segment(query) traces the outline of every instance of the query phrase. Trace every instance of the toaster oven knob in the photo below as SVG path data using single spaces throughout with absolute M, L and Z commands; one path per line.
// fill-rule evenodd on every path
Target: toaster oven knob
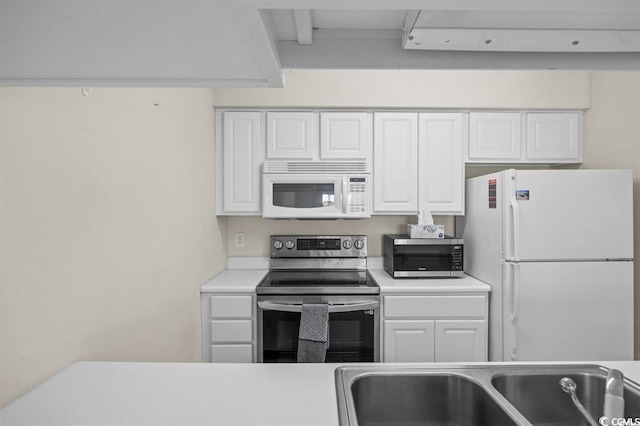
M 283 245 L 283 242 L 280 240 L 275 240 L 273 243 L 273 248 L 277 250 L 278 250 L 282 249 Z
M 344 250 L 345 249 L 351 249 L 352 245 L 352 241 L 350 240 L 345 240 L 343 243 Z
M 364 242 L 361 240 L 356 240 L 354 243 L 355 248 L 359 250 L 363 248 L 364 246 Z
M 287 240 L 285 243 L 285 247 L 290 250 L 291 248 L 292 250 L 295 246 L 295 244 L 293 240 Z

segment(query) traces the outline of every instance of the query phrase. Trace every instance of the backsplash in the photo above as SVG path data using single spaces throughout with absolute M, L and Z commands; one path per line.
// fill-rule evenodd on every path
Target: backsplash
M 381 242 L 383 234 L 400 233 L 406 233 L 406 224 L 417 223 L 417 216 L 374 216 L 369 219 L 353 220 L 274 220 L 251 216 L 235 216 L 227 218 L 228 238 L 228 256 L 269 256 L 268 239 L 270 235 L 277 234 L 346 235 L 355 234 L 366 235 L 368 239 L 368 256 L 382 256 Z M 445 233 L 454 234 L 454 216 L 434 216 L 434 223 L 445 225 Z M 236 233 L 244 233 L 244 247 L 236 247 Z

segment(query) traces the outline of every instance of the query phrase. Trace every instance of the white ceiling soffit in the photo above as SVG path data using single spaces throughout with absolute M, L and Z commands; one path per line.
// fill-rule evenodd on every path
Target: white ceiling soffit
M 283 79 L 273 29 L 269 27 L 270 19 L 264 19 L 265 12 L 238 2 L 201 0 L 144 0 L 140 1 L 120 0 L 98 1 L 66 0 L 0 0 L 0 85 L 117 86 L 141 86 L 212 87 L 221 86 L 282 87 Z
M 276 29 L 281 63 L 284 68 L 371 69 L 607 69 L 640 70 L 640 1 L 615 0 L 604 2 L 598 0 L 548 1 L 497 0 L 480 2 L 469 0 L 370 0 L 366 1 L 306 0 L 244 0 L 256 7 L 268 5 Z M 313 31 L 311 43 L 303 46 L 298 41 L 290 10 L 291 4 L 311 9 Z

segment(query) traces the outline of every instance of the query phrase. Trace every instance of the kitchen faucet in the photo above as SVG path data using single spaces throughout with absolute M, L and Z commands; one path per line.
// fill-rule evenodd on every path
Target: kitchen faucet
M 610 425 L 611 420 L 615 418 L 619 419 L 624 417 L 624 397 L 623 399 L 624 381 L 623 375 L 618 369 L 610 369 L 606 378 L 604 400 L 603 417 L 599 419 L 602 425 Z M 560 381 L 560 385 L 563 391 L 569 394 L 574 404 L 587 424 L 591 426 L 597 426 L 598 424 L 593 417 L 580 402 L 576 394 L 577 385 L 570 377 L 563 377 Z

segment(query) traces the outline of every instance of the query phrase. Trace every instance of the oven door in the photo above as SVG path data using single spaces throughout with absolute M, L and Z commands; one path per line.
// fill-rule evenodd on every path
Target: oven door
M 323 303 L 329 304 L 329 345 L 326 356 L 326 362 L 378 362 L 380 358 L 379 337 L 379 296 L 280 296 L 258 296 L 258 362 L 271 363 L 296 362 L 297 356 L 298 337 L 302 304 Z
M 268 218 L 337 218 L 346 216 L 346 180 L 344 176 L 326 175 L 317 176 L 311 175 L 297 175 L 263 174 L 263 217 Z

